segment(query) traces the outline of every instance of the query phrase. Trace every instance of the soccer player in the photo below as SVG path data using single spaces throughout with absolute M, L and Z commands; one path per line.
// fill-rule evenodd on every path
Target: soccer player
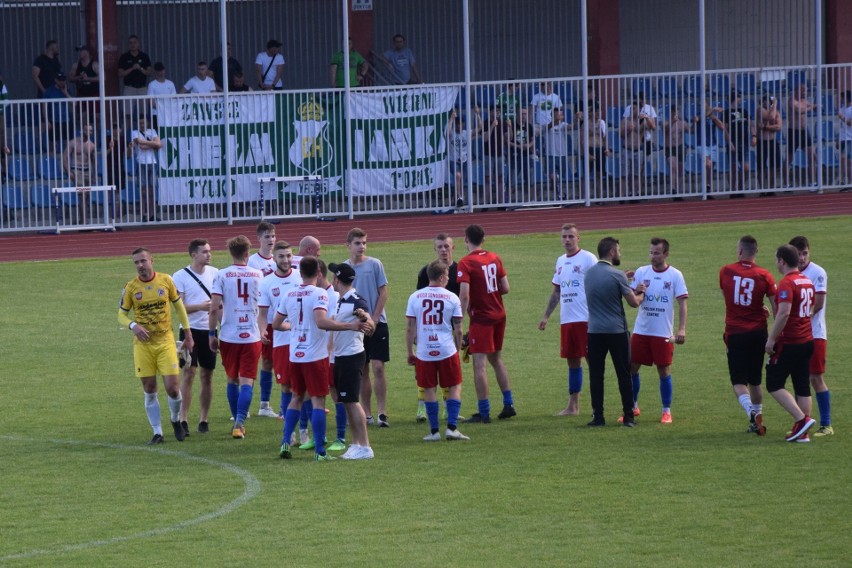
M 289 331 L 273 330 L 271 337 L 269 332 L 279 302 L 288 291 L 301 284 L 301 275 L 291 267 L 292 254 L 291 245 L 287 242 L 282 240 L 276 242 L 271 252 L 276 263 L 276 268 L 274 272 L 264 277 L 260 284 L 260 297 L 258 303 L 258 325 L 261 335 L 261 342 L 265 345 L 271 345 L 273 366 L 276 383 L 280 385 L 281 394 L 280 405 L 280 413 L 282 417 L 292 397 L 290 385 L 289 360 Z
M 319 240 L 309 235 L 302 238 L 299 244 L 299 248 L 296 254 L 292 258 L 291 264 L 293 269 L 298 275 L 299 271 L 299 263 L 302 258 L 306 256 L 311 256 L 319 258 L 321 251 L 321 244 Z M 308 398 L 303 401 L 302 406 L 299 424 L 300 444 L 308 449 L 312 449 L 312 439 L 309 434 L 308 427 L 312 411 L 311 400 Z M 286 405 L 281 412 L 280 418 L 283 418 L 283 414 L 286 410 Z
M 379 427 L 389 427 L 386 404 L 387 386 L 384 364 L 390 360 L 389 350 L 389 331 L 384 308 L 388 298 L 388 284 L 383 265 L 377 258 L 366 256 L 367 244 L 367 233 L 359 228 L 354 228 L 349 231 L 346 244 L 350 257 L 345 261 L 353 267 L 356 273 L 355 287 L 369 305 L 371 318 L 375 322 L 376 328 L 372 335 L 365 337 L 365 345 L 367 360 L 361 385 L 361 402 L 367 417 L 367 424 L 373 424 L 371 400 L 374 390 L 378 409 L 377 423 Z M 374 376 L 371 383 L 370 370 Z
M 593 412 L 593 419 L 587 425 L 591 427 L 605 427 L 604 408 L 604 380 L 606 354 L 610 354 L 617 375 L 623 410 L 622 423 L 626 428 L 635 426 L 632 389 L 630 374 L 629 333 L 622 298 L 632 307 L 640 307 L 646 285 L 640 281 L 633 290 L 629 285 L 625 273 L 616 268 L 621 262 L 619 241 L 612 237 L 604 237 L 597 246 L 599 262 L 587 271 L 584 284 L 589 312 L 588 356 L 590 393 Z
M 219 271 L 213 283 L 209 320 L 209 345 L 214 354 L 221 349 L 222 359 L 227 378 L 227 397 L 234 420 L 233 438 L 241 439 L 245 437 L 245 424 L 251 403 L 261 350 L 261 335 L 257 324 L 259 289 L 263 275 L 261 271 L 247 266 L 251 243 L 247 237 L 240 235 L 229 240 L 227 244 L 233 262 L 230 266 Z M 221 311 L 221 326 L 218 325 Z
M 803 236 L 795 236 L 789 243 L 797 249 L 799 254 L 799 270 L 812 281 L 815 291 L 814 305 L 811 319 L 814 348 L 809 367 L 809 379 L 814 391 L 820 415 L 820 426 L 814 434 L 815 438 L 835 434 L 832 426 L 830 408 L 831 404 L 830 393 L 824 379 L 826 365 L 827 343 L 827 331 L 825 321 L 825 308 L 827 289 L 827 275 L 825 270 L 820 266 L 810 261 L 808 239 Z
M 168 302 L 172 304 L 184 329 L 190 329 L 188 317 L 180 296 L 170 276 L 156 273 L 153 268 L 154 261 L 149 250 L 145 248 L 138 248 L 131 254 L 138 276 L 126 284 L 123 290 L 118 313 L 118 322 L 132 331 L 134 336 L 134 364 L 137 376 L 141 381 L 144 394 L 146 413 L 154 434 L 148 445 L 164 443 L 156 378 L 158 372 L 162 375 L 164 386 L 167 392 L 172 425 L 176 439 L 182 442 L 186 437 L 179 420 L 181 401 L 178 377 L 178 360 L 172 328 L 171 313 Z M 192 334 L 187 334 L 183 345 L 191 351 L 194 347 Z M 133 310 L 133 321 L 129 316 Z
M 434 249 L 438 260 L 442 261 L 449 267 L 448 272 L 449 276 L 446 288 L 458 296 L 459 292 L 459 286 L 457 280 L 457 263 L 453 260 L 454 248 L 453 239 L 446 233 L 441 232 L 434 239 Z M 426 390 L 418 386 L 418 406 L 416 416 L 417 422 L 427 421 L 424 392 Z M 427 273 L 428 263 L 418 273 L 416 288 L 418 291 L 430 285 Z M 443 399 L 445 403 L 444 410 L 445 418 L 447 414 L 446 405 L 449 389 L 443 388 Z
M 268 222 L 262 220 L 257 226 L 256 231 L 259 243 L 259 250 L 248 259 L 248 267 L 260 270 L 264 277 L 275 272 L 276 266 L 272 251 L 276 241 L 275 226 Z M 262 343 L 260 379 L 260 407 L 258 411 L 259 416 L 278 418 L 278 413 L 270 407 L 273 371 L 272 343 Z M 267 329 L 267 336 L 271 337 L 273 333 L 271 329 Z
M 763 424 L 762 407 L 763 393 L 761 385 L 762 381 L 764 351 L 768 335 L 767 328 L 768 310 L 765 305 L 765 298 L 772 302 L 776 292 L 775 280 L 769 271 L 755 264 L 755 258 L 758 251 L 758 241 L 750 235 L 745 235 L 738 240 L 737 249 L 738 261 L 720 268 L 719 283 L 726 305 L 724 338 L 730 378 L 734 393 L 749 419 L 749 431 L 764 436 L 767 430 Z
M 336 357 L 333 348 L 333 333 L 329 331 L 322 331 L 328 339 L 329 363 L 329 382 L 330 394 L 335 405 L 336 437 L 333 443 L 327 446 L 327 451 L 346 451 L 345 436 L 347 425 L 347 415 L 344 404 L 339 399 L 339 395 L 334 382 L 334 373 Z M 329 308 L 328 315 L 333 319 L 340 297 L 328 279 L 328 268 L 324 261 L 317 259 L 318 264 L 317 287 L 326 291 L 329 299 Z M 314 443 L 312 439 L 306 444 L 300 445 L 299 449 L 314 449 Z M 305 406 L 303 403 L 301 420 L 304 415 Z
M 579 398 L 583 382 L 582 358 L 587 355 L 588 310 L 584 282 L 586 271 L 597 263 L 595 255 L 580 248 L 580 236 L 575 224 L 567 223 L 561 227 L 561 238 L 565 254 L 557 259 L 554 274 L 552 280 L 553 288 L 543 316 L 539 324 L 539 330 L 545 331 L 548 319 L 558 304 L 560 308 L 560 356 L 568 361 L 568 391 L 569 397 L 567 407 L 557 414 L 563 416 L 575 416 L 579 414 Z
M 635 271 L 632 284 L 634 289 L 641 283 L 646 290 L 638 311 L 631 340 L 631 375 L 634 405 L 634 416 L 639 415 L 638 396 L 640 385 L 640 369 L 642 365 L 656 365 L 660 381 L 660 392 L 662 404 L 661 424 L 672 424 L 671 407 L 673 389 L 671 372 L 674 344 L 684 344 L 686 338 L 687 304 L 688 292 L 682 273 L 667 263 L 670 245 L 666 239 L 656 237 L 651 239 L 649 253 L 650 265 L 643 266 Z M 674 332 L 674 305 L 676 301 L 678 308 L 678 328 Z
M 338 403 L 343 403 L 351 431 L 353 442 L 341 458 L 353 460 L 374 458 L 374 454 L 369 441 L 365 413 L 359 401 L 361 376 L 366 363 L 366 357 L 364 347 L 364 332 L 351 330 L 333 332 L 334 378 L 334 386 L 338 395 Z M 365 322 L 374 327 L 369 315 L 369 307 L 353 286 L 356 275 L 354 270 L 348 263 L 330 264 L 329 269 L 333 277 L 332 282 L 339 299 L 333 311 L 335 320 L 342 323 Z
M 447 401 L 447 428 L 444 435 L 447 440 L 470 440 L 457 429 L 458 416 L 461 405 L 461 392 L 462 374 L 458 351 L 462 340 L 461 326 L 463 314 L 459 297 L 445 288 L 449 280 L 447 264 L 437 259 L 427 266 L 429 286 L 413 293 L 409 298 L 406 311 L 407 323 L 406 341 L 409 365 L 415 366 L 418 387 L 425 389 L 426 409 L 431 432 L 423 441 L 440 441 L 439 424 L 439 406 L 436 395 L 436 386 L 449 389 Z
M 342 323 L 328 318 L 328 296 L 326 291 L 316 286 L 319 267 L 316 257 L 303 257 L 300 263 L 301 284 L 287 293 L 279 303 L 273 323 L 273 329 L 290 329 L 290 357 L 291 385 L 294 395 L 285 414 L 283 436 L 279 454 L 282 459 L 292 459 L 290 440 L 298 422 L 302 400 L 306 396 L 310 396 L 313 406 L 311 418 L 315 447 L 315 461 L 323 461 L 335 459 L 325 451 L 326 418 L 325 411 L 325 398 L 329 393 L 329 367 L 328 336 L 321 330 L 340 331 L 361 329 L 362 322 Z
M 816 422 L 810 417 L 811 405 L 809 374 L 809 364 L 814 349 L 811 322 L 815 292 L 812 282 L 798 270 L 799 260 L 799 251 L 793 245 L 783 245 L 776 250 L 776 265 L 783 277 L 778 283 L 775 301 L 775 321 L 768 335 L 765 351 L 771 356 L 766 367 L 767 390 L 793 418 L 795 422 L 792 429 L 785 438 L 788 442 L 809 442 L 807 431 Z M 784 388 L 788 375 L 792 380 L 795 398 Z
M 506 271 L 499 256 L 482 248 L 485 237 L 484 229 L 480 225 L 472 224 L 465 229 L 465 242 L 468 254 L 459 261 L 457 279 L 460 285 L 460 298 L 463 315 L 469 314 L 468 339 L 470 352 L 474 361 L 474 380 L 478 403 L 478 412 L 472 415 L 466 422 L 491 423 L 488 381 L 486 363 L 490 364 L 494 370 L 497 382 L 503 395 L 503 408 L 497 419 L 507 419 L 516 415 L 509 376 L 501 355 L 506 324 L 506 314 L 502 298 L 510 289 Z
M 192 389 L 196 374 L 199 367 L 201 385 L 199 407 L 199 421 L 197 429 L 200 434 L 209 432 L 208 417 L 212 399 L 212 378 L 216 363 L 216 355 L 209 349 L 208 332 L 208 316 L 211 299 L 211 288 L 218 270 L 210 265 L 211 259 L 211 247 L 206 239 L 193 239 L 187 247 L 192 263 L 173 274 L 172 278 L 189 316 L 190 330 L 181 329 L 179 339 L 184 340 L 186 334 L 192 333 L 194 348 L 191 352 L 191 361 L 187 361 L 183 367 L 180 387 L 182 402 L 180 412 L 180 420 L 185 436 L 189 436 L 188 412 L 192 399 Z

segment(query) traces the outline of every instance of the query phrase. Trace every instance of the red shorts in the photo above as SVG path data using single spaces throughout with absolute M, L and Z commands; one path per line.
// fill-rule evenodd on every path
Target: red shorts
M 458 352 L 453 355 L 439 361 L 424 361 L 417 359 L 415 363 L 415 369 L 417 386 L 421 388 L 435 388 L 439 385 L 443 388 L 447 388 L 458 385 L 462 383 L 462 373 Z
M 826 367 L 827 340 L 823 339 L 814 339 L 814 347 L 812 355 L 809 362 L 809 374 L 814 375 L 824 374 Z
M 647 365 L 668 366 L 672 364 L 674 345 L 667 338 L 634 334 L 631 337 L 631 359 L 632 363 L 643 365 Z
M 272 353 L 273 367 L 276 383 L 280 385 L 290 386 L 290 380 L 291 372 L 289 355 L 290 353 L 290 346 L 289 344 L 281 346 L 274 347 Z
M 330 361 L 328 368 L 328 380 L 329 388 L 334 388 L 335 386 L 334 375 L 334 363 Z
M 267 324 L 267 336 L 269 340 L 269 343 L 262 343 L 261 359 L 269 361 L 273 360 L 273 347 L 272 343 L 273 339 L 273 330 L 271 324 Z
M 506 322 L 506 318 L 499 322 L 493 323 L 475 323 L 471 322 L 468 330 L 469 346 L 469 353 L 495 353 L 501 351 L 505 332 Z
M 329 392 L 328 376 L 329 360 L 327 357 L 316 361 L 302 363 L 302 362 L 291 362 L 291 387 L 294 393 L 301 396 L 305 393 L 312 397 L 323 397 L 328 396 Z
M 561 324 L 560 329 L 560 357 L 568 359 L 577 359 L 587 356 L 588 334 L 588 322 L 574 322 L 570 323 Z
M 261 341 L 245 344 L 231 343 L 224 341 L 220 341 L 219 346 L 223 364 L 228 379 L 235 379 L 240 377 L 254 380 L 257 376 L 258 366 L 261 350 Z

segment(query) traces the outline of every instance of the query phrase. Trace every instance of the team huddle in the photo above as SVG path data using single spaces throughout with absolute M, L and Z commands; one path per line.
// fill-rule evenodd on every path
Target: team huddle
M 189 242 L 190 264 L 171 276 L 154 272 L 151 251 L 139 247 L 131 255 L 138 274 L 123 289 L 117 320 L 134 333 L 134 363 L 144 391 L 146 415 L 154 433 L 148 444 L 164 443 L 156 376 L 162 375 L 175 437 L 180 442 L 190 435 L 188 415 L 196 373 L 200 376 L 198 434 L 207 434 L 212 395 L 212 376 L 220 353 L 226 376 L 233 438 L 244 439 L 256 380 L 260 374 L 260 404 L 256 414 L 284 421 L 279 457 L 291 460 L 295 448 L 314 451 L 315 461 L 336 459 L 327 452 L 344 451 L 342 459 L 373 459 L 367 426 L 389 427 L 385 365 L 390 358 L 389 334 L 385 310 L 388 282 L 381 261 L 366 255 L 367 233 L 355 227 L 347 235 L 348 260 L 327 266 L 319 257 L 321 244 L 315 237 L 304 236 L 295 255 L 289 242 L 276 239 L 273 225 L 262 221 L 256 229 L 261 248 L 251 256 L 251 241 L 242 235 L 227 241 L 232 264 L 223 270 L 210 267 L 211 247 L 204 238 Z M 687 290 L 683 274 L 668 264 L 669 242 L 659 237 L 650 240 L 649 264 L 634 271 L 620 271 L 620 244 L 612 236 L 601 239 L 595 255 L 580 248 L 579 230 L 567 223 L 560 232 L 565 253 L 556 261 L 552 291 L 538 328 L 545 331 L 549 316 L 560 306 L 560 354 L 568 363 L 568 403 L 559 415 L 578 415 L 583 381 L 582 358 L 588 362 L 593 427 L 605 426 L 604 373 L 607 353 L 615 366 L 622 406 L 618 422 L 628 428 L 636 425 L 641 366 L 656 366 L 660 380 L 661 423 L 671 424 L 673 347 L 686 342 Z M 480 225 L 469 225 L 464 238 L 468 254 L 454 263 L 452 238 L 441 232 L 434 240 L 437 259 L 421 269 L 416 290 L 407 300 L 405 340 L 409 365 L 414 366 L 419 401 L 416 420 L 428 422 L 430 430 L 424 441 L 469 440 L 459 429 L 459 423 L 491 423 L 487 366 L 492 366 L 503 398 L 498 418 L 505 420 L 516 415 L 508 372 L 501 356 L 507 318 L 502 297 L 510 291 L 507 273 L 499 256 L 483 248 L 485 233 Z M 824 380 L 826 351 L 825 314 L 826 272 L 810 260 L 808 239 L 799 236 L 776 250 L 776 265 L 783 278 L 776 284 L 770 272 L 754 264 L 758 242 L 747 235 L 737 243 L 738 261 L 720 269 L 720 285 L 726 304 L 725 340 L 731 384 L 749 420 L 749 431 L 765 436 L 762 408 L 762 372 L 766 353 L 766 388 L 795 421 L 786 441 L 807 442 L 812 425 L 810 386 L 814 387 L 820 414 L 819 435 L 831 435 L 830 395 Z M 478 411 L 465 420 L 461 415 L 461 356 L 472 357 Z M 336 433 L 333 443 L 327 443 L 326 398 L 334 400 Z M 629 332 L 622 299 L 638 310 L 632 336 Z M 437 387 L 443 390 L 445 430 L 441 436 Z M 182 327 L 176 350 L 170 303 Z M 271 404 L 273 378 L 281 390 L 277 411 Z M 785 389 L 786 378 L 791 376 L 795 397 Z M 775 322 L 768 329 L 770 306 Z M 348 427 L 352 442 L 345 446 Z

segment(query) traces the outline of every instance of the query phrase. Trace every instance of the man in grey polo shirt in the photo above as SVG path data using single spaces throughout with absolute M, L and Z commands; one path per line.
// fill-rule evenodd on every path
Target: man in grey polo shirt
M 638 307 L 644 298 L 645 284 L 640 282 L 634 290 L 630 288 L 626 274 L 614 267 L 621 265 L 619 241 L 612 237 L 605 237 L 599 243 L 597 249 L 599 262 L 586 271 L 585 286 L 589 314 L 588 327 L 588 357 L 591 402 L 593 410 L 593 419 L 587 426 L 605 426 L 604 409 L 604 380 L 606 356 L 609 352 L 615 368 L 623 407 L 623 426 L 634 427 L 632 383 L 630 373 L 629 333 L 622 298 L 632 307 Z

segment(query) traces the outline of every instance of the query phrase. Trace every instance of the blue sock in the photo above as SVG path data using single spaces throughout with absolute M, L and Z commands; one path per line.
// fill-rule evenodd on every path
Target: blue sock
M 285 414 L 282 444 L 289 444 L 293 433 L 299 420 L 300 411 L 293 409 L 286 409 Z
M 235 422 L 244 423 L 248 414 L 252 399 L 253 393 L 253 385 L 245 384 L 239 386 L 239 395 L 237 403 L 237 414 Z
M 293 396 L 292 392 L 286 392 L 282 391 L 281 394 L 280 410 L 279 414 L 283 416 L 286 412 L 291 402 Z
M 483 417 L 490 417 L 490 399 L 478 400 L 478 406 L 479 414 Z
M 325 454 L 326 419 L 325 409 L 313 409 L 311 413 L 311 425 L 313 432 L 315 444 L 315 453 L 322 455 Z
M 261 402 L 266 402 L 270 401 L 271 392 L 272 388 L 272 378 L 273 376 L 271 371 L 260 370 L 260 389 L 261 393 L 260 398 Z
M 237 410 L 239 394 L 239 385 L 235 383 L 228 382 L 227 385 L 226 395 L 231 412 L 232 415 L 235 419 L 237 416 Z
M 672 402 L 673 390 L 672 379 L 671 375 L 669 375 L 660 379 L 660 390 L 662 405 L 663 408 L 670 409 Z
M 569 368 L 568 377 L 568 385 L 569 395 L 581 392 L 583 383 L 583 370 L 581 366 L 577 368 Z
M 504 406 L 514 405 L 513 404 L 512 390 L 507 390 L 506 391 L 502 391 L 503 397 L 503 402 Z
M 439 430 L 439 404 L 437 401 L 431 402 L 425 402 L 426 411 L 432 433 Z
M 457 399 L 447 399 L 446 403 L 447 413 L 447 422 L 448 426 L 457 426 L 459 413 L 461 406 L 461 401 Z
M 820 426 L 831 426 L 830 403 L 830 391 L 827 390 L 822 392 L 816 392 L 815 395 L 817 402 L 820 415 Z
M 640 376 L 639 372 L 631 375 L 632 384 L 633 390 L 633 394 L 634 406 L 638 406 L 638 397 L 641 385 Z
M 341 440 L 345 440 L 345 436 L 347 423 L 347 417 L 344 404 L 342 403 L 335 403 L 336 419 L 337 435 L 337 439 Z
M 300 431 L 307 429 L 308 422 L 310 418 L 313 408 L 312 404 L 310 400 L 306 400 L 302 402 L 299 424 Z

